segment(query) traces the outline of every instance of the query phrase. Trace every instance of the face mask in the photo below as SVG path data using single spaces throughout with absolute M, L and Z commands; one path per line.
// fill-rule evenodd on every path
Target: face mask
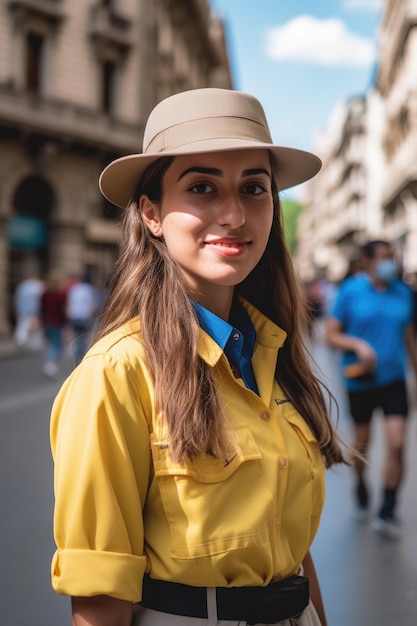
M 380 280 L 388 284 L 390 283 L 398 277 L 398 267 L 396 261 L 393 259 L 386 259 L 379 262 L 376 266 L 376 277 Z

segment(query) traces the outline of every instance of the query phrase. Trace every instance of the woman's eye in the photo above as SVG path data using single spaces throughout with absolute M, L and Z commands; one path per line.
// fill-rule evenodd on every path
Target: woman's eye
M 256 183 L 252 183 L 247 185 L 243 188 L 243 193 L 250 195 L 260 195 L 264 193 L 266 193 L 266 189 L 263 185 Z
M 197 183 L 188 189 L 193 193 L 203 195 L 209 193 L 213 191 L 213 187 L 207 183 Z

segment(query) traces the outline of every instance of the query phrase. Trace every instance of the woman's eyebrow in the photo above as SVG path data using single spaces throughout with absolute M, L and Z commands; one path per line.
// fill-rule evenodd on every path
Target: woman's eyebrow
M 188 174 L 191 173 L 196 173 L 205 174 L 223 177 L 223 173 L 222 170 L 216 168 L 196 167 L 191 167 L 182 172 L 182 173 L 177 180 L 177 182 L 182 178 Z
M 263 168 L 254 168 L 252 169 L 244 170 L 243 175 L 244 176 L 251 176 L 255 175 L 264 174 L 268 176 L 268 178 L 272 178 L 270 173 L 267 169 Z
M 222 177 L 224 176 L 222 170 L 215 168 L 198 167 L 194 166 L 187 169 L 183 172 L 181 174 L 177 180 L 177 182 L 185 176 L 190 173 L 195 173 L 212 175 Z M 251 168 L 243 171 L 242 176 L 252 176 L 262 174 L 264 174 L 271 178 L 271 174 L 267 169 L 263 168 Z

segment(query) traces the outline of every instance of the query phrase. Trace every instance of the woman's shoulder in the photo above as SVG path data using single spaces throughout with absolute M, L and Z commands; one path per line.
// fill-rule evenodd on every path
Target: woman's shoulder
M 141 391 L 143 398 L 145 390 L 150 383 L 149 369 L 144 348 L 141 341 L 140 325 L 138 320 L 132 320 L 107 334 L 92 345 L 80 363 L 70 374 L 63 385 L 59 397 L 64 397 L 69 393 L 73 393 L 75 387 L 79 388 L 77 395 L 89 394 L 94 389 L 94 393 L 98 398 L 101 394 L 106 395 L 113 392 L 119 395 L 126 391 L 126 385 L 131 390 Z
M 114 359 L 128 363 L 132 363 L 144 357 L 144 351 L 141 339 L 141 326 L 139 318 L 134 318 L 121 326 L 110 332 L 93 344 L 85 356 L 86 359 L 102 356 L 106 356 L 110 359 Z

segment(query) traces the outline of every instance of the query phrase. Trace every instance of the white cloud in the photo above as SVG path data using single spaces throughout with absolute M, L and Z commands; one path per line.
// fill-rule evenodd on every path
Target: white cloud
M 266 54 L 271 58 L 277 60 L 290 60 L 301 61 L 319 65 L 354 67 L 367 67 L 373 62 L 375 55 L 373 43 L 367 39 L 348 31 L 343 21 L 337 18 L 331 18 L 322 20 L 306 15 L 300 15 L 282 26 L 271 29 L 266 32 Z
M 384 2 L 384 0 L 344 0 L 343 8 L 349 10 L 355 10 L 375 12 L 382 10 Z

